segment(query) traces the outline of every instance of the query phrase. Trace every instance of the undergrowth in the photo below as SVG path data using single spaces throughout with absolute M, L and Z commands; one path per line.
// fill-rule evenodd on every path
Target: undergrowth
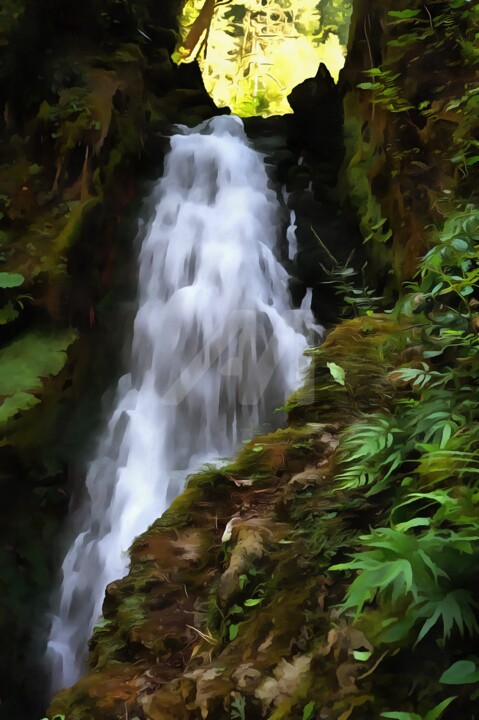
M 420 644 L 428 641 L 454 663 L 435 678 L 436 694 L 441 686 L 461 684 L 462 717 L 472 717 L 473 706 L 479 695 L 479 658 L 473 650 L 479 634 L 479 603 L 475 589 L 479 580 L 477 561 L 479 549 L 479 354 L 479 283 L 479 207 L 469 202 L 455 202 L 435 236 L 436 242 L 421 260 L 414 282 L 410 282 L 389 317 L 410 328 L 407 346 L 386 371 L 391 390 L 386 403 L 368 410 L 364 407 L 340 438 L 336 479 L 338 493 L 359 493 L 363 500 L 384 510 L 371 524 L 369 531 L 357 535 L 347 558 L 330 566 L 331 576 L 341 573 L 348 584 L 339 612 L 360 628 L 370 627 L 374 616 L 374 645 L 388 652 L 414 652 Z M 391 712 L 383 717 L 413 718 L 418 715 Z M 455 672 L 462 662 L 467 664 L 468 673 Z

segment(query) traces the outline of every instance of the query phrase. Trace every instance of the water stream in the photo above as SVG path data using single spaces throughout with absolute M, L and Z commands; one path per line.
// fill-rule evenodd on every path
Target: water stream
M 299 383 L 308 334 L 315 331 L 308 293 L 300 310 L 292 308 L 287 274 L 275 255 L 281 224 L 277 197 L 269 182 L 262 156 L 250 147 L 239 118 L 219 116 L 190 131 L 185 129 L 172 138 L 163 176 L 153 192 L 154 213 L 141 231 L 138 302 L 131 352 L 131 371 L 119 380 L 111 415 L 86 474 L 88 501 L 71 520 L 78 533 L 62 564 L 62 578 L 48 644 L 47 657 L 54 690 L 71 685 L 81 675 L 88 636 L 100 616 L 106 584 L 127 574 L 129 544 L 162 513 L 181 488 L 185 476 L 208 461 L 232 455 L 243 438 L 250 436 L 262 422 L 272 422 L 273 412 Z

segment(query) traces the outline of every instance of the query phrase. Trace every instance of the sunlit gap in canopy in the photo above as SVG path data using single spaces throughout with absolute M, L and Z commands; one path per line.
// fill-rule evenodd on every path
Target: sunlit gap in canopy
M 198 60 L 201 68 L 206 89 L 218 106 L 229 106 L 233 112 L 241 116 L 285 114 L 291 112 L 287 97 L 293 87 L 309 77 L 315 77 L 320 61 L 326 64 L 333 78 L 337 79 L 340 70 L 343 66 L 351 11 L 351 1 L 342 0 L 186 0 L 181 19 L 181 38 L 174 56 L 176 63 Z

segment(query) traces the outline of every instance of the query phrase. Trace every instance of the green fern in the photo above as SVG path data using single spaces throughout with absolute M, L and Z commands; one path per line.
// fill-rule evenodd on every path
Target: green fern
M 351 571 L 358 574 L 349 586 L 342 610 L 353 610 L 356 618 L 360 615 L 365 605 L 374 601 L 391 606 L 393 611 L 407 606 L 407 621 L 402 623 L 397 639 L 405 635 L 415 626 L 421 624 L 417 642 L 423 639 L 438 622 L 442 621 L 442 639 L 447 640 L 455 626 L 462 636 L 466 630 L 470 635 L 479 631 L 475 612 L 479 606 L 469 591 L 462 586 L 469 584 L 476 573 L 475 555 L 479 549 L 479 536 L 465 529 L 461 532 L 446 530 L 428 529 L 423 535 L 407 534 L 409 530 L 429 526 L 429 518 L 414 518 L 403 530 L 380 528 L 358 539 L 368 549 L 354 554 L 349 562 L 333 565 L 330 569 L 334 571 Z M 394 640 L 394 634 L 389 631 L 389 641 Z
M 341 436 L 338 453 L 343 468 L 336 476 L 340 489 L 350 489 L 370 485 L 379 479 L 387 480 L 398 466 L 403 462 L 409 448 L 403 430 L 397 426 L 395 417 L 385 412 L 379 412 L 369 415 L 366 421 L 361 421 L 353 425 Z

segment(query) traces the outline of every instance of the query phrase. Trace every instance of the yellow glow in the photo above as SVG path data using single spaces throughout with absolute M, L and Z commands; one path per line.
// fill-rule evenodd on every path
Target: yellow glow
M 206 88 L 218 106 L 229 106 L 233 112 L 244 116 L 281 114 L 292 112 L 286 98 L 295 85 L 316 74 L 320 62 L 324 62 L 335 79 L 344 63 L 344 50 L 337 35 L 330 34 L 324 43 L 318 44 L 316 36 L 320 25 L 320 18 L 317 8 L 318 0 L 267 0 L 266 5 L 259 0 L 235 0 L 231 3 L 215 7 L 214 13 L 208 11 L 209 0 L 188 0 L 184 10 L 183 23 L 183 41 L 176 53 L 176 59 L 189 61 L 197 54 Z M 240 22 L 232 16 L 232 6 L 242 14 Z M 205 36 L 208 30 L 206 45 L 199 41 L 193 50 L 196 38 Z

